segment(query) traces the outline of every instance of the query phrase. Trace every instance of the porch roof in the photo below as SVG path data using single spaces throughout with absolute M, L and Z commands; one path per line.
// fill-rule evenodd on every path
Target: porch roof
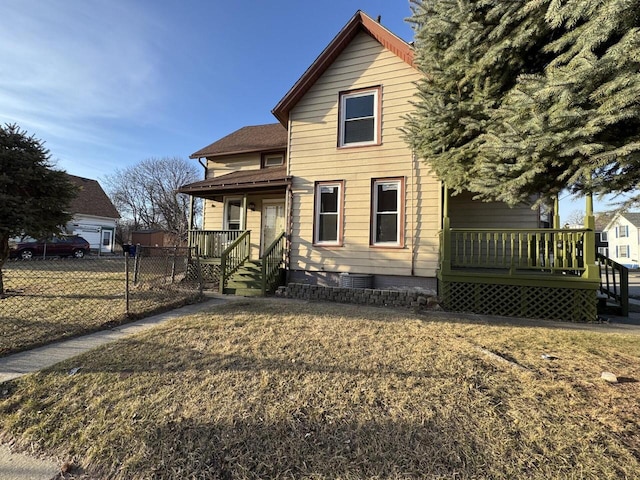
M 211 199 L 218 196 L 232 192 L 240 193 L 260 190 L 281 189 L 291 184 L 291 177 L 286 175 L 286 167 L 272 167 L 256 170 L 250 170 L 238 171 L 192 183 L 181 187 L 178 192 L 192 195 L 197 197 Z

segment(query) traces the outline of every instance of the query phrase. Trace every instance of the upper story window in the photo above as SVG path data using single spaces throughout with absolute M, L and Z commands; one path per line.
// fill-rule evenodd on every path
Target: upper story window
M 339 136 L 338 147 L 345 147 L 375 145 L 380 144 L 380 87 L 365 89 L 340 93 Z
M 624 237 L 628 237 L 628 227 L 627 225 L 623 225 L 623 226 L 616 227 L 616 231 L 617 235 L 616 236 L 621 238 Z
M 279 153 L 262 154 L 262 168 L 275 167 L 284 165 L 284 152 L 277 152 Z
M 600 233 L 600 239 L 602 242 L 606 242 L 608 241 L 607 234 L 607 233 L 608 232 L 604 231 Z

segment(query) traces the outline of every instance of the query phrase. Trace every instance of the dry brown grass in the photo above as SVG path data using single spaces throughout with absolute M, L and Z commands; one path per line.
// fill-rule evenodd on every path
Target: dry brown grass
M 136 287 L 131 286 L 129 317 L 125 312 L 125 280 L 123 259 L 59 259 L 47 261 L 11 262 L 5 266 L 5 287 L 10 294 L 0 300 L 0 356 L 24 350 L 55 341 L 95 331 L 171 308 L 183 305 L 193 300 L 198 295 L 196 290 L 173 290 L 169 292 L 161 288 L 150 288 L 147 283 Z
M 640 336 L 506 325 L 488 325 L 380 309 L 276 300 L 245 300 L 177 320 L 154 330 L 110 345 L 36 375 L 10 383 L 0 405 L 0 425 L 5 437 L 67 459 L 75 458 L 83 467 L 106 478 L 345 478 L 492 478 L 640 478 L 639 412 Z M 601 370 L 611 370 L 627 380 L 614 386 L 599 380 Z M 518 369 L 483 354 L 478 347 L 497 353 L 527 368 Z M 542 353 L 554 354 L 558 360 L 542 360 Z M 72 377 L 66 372 L 80 365 L 82 369 Z

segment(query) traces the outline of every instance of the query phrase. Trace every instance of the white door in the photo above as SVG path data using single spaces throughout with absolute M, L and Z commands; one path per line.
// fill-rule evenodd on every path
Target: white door
M 103 253 L 110 253 L 112 252 L 113 232 L 112 230 L 103 230 L 102 233 L 102 239 L 101 243 L 100 250 Z
M 285 204 L 281 201 L 263 201 L 262 212 L 262 228 L 261 253 L 270 246 L 273 241 L 285 230 Z

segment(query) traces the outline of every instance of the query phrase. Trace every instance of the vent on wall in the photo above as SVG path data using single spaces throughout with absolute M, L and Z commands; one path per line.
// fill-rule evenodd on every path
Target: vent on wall
M 341 288 L 373 288 L 373 275 L 367 274 L 357 274 L 341 273 L 339 282 Z

